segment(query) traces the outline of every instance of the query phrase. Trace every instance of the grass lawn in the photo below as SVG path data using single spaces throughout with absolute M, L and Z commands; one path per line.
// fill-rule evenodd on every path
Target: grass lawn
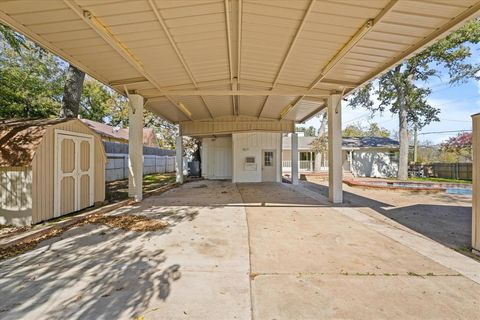
M 127 180 L 123 180 L 108 182 L 106 184 L 106 200 L 111 201 L 119 201 L 128 198 L 128 178 Z M 143 191 L 149 191 L 158 188 L 167 184 L 175 181 L 175 173 L 166 173 L 162 174 L 157 174 L 147 175 L 143 177 Z
M 459 183 L 472 184 L 472 181 L 468 180 L 453 179 L 445 178 L 427 178 L 413 177 L 415 178 L 410 178 L 408 179 L 412 181 L 427 182 L 438 182 L 455 183 Z

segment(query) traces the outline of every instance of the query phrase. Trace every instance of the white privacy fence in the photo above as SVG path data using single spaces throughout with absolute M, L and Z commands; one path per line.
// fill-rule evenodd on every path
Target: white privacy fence
M 106 181 L 112 181 L 126 179 L 128 178 L 128 154 L 117 154 L 107 153 L 106 177 Z M 175 172 L 175 156 L 143 155 L 144 162 L 143 173 L 145 175 L 149 174 L 158 173 Z
M 128 177 L 128 144 L 103 141 L 103 142 L 107 156 L 106 174 L 106 182 L 111 181 L 127 179 Z M 175 172 L 175 150 L 159 149 L 161 148 L 155 147 L 143 146 L 143 160 L 144 164 L 143 171 L 144 175 L 156 173 Z

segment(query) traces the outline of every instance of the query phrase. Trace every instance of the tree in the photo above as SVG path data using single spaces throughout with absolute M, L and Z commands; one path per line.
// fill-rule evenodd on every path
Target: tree
M 311 137 L 317 136 L 315 127 L 311 126 L 307 127 L 309 128 L 301 127 L 296 127 L 296 131 L 299 132 L 304 132 L 304 136 Z
M 440 145 L 443 152 L 452 153 L 457 157 L 457 161 L 462 158 L 468 161 L 472 161 L 472 132 L 465 132 L 461 133 L 454 137 L 451 137 Z
M 64 77 L 64 72 L 59 59 L 39 47 L 32 42 L 21 37 L 8 28 L 1 26 L 0 49 L 0 117 L 6 118 L 25 117 L 23 118 L 36 117 L 48 117 L 57 116 L 59 111 L 62 92 L 62 85 Z
M 369 127 L 365 128 L 359 123 L 349 125 L 343 130 L 342 135 L 345 137 L 390 137 L 390 132 L 386 129 L 381 127 L 376 123 L 370 123 Z
M 7 45 L 11 48 L 16 52 L 20 54 L 22 49 L 27 47 L 25 45 L 26 40 L 23 36 L 4 25 L 0 24 L 0 38 L 3 43 Z
M 432 76 L 439 76 L 444 72 L 449 79 L 451 84 L 459 83 L 469 77 L 474 77 L 480 66 L 469 63 L 467 58 L 471 57 L 471 49 L 468 43 L 478 43 L 480 36 L 480 23 L 479 19 L 474 19 L 444 39 L 437 42 L 422 52 L 398 65 L 393 69 L 379 77 L 375 84 L 371 83 L 355 91 L 349 103 L 352 107 L 362 106 L 374 113 L 379 112 L 381 113 L 387 109 L 391 112 L 398 115 L 399 121 L 399 135 L 400 149 L 398 178 L 405 181 L 408 177 L 408 158 L 409 142 L 408 130 L 415 127 L 419 130 L 433 121 L 439 121 L 438 115 L 440 111 L 429 104 L 427 98 L 431 91 L 428 87 L 423 86 Z M 379 104 L 374 104 L 372 100 L 372 94 L 377 94 Z
M 79 113 L 83 119 L 84 118 L 99 122 L 108 122 L 107 118 L 113 113 L 118 105 L 122 105 L 123 103 L 116 93 L 99 82 L 91 78 L 87 78 L 83 85 L 83 90 L 80 101 Z M 116 117 L 116 111 L 114 115 Z M 128 111 L 127 116 L 128 118 Z
M 67 71 L 62 102 L 61 107 L 60 117 L 64 118 L 68 118 L 77 117 L 79 113 L 80 101 L 82 93 L 84 79 L 86 74 L 74 66 L 70 64 Z

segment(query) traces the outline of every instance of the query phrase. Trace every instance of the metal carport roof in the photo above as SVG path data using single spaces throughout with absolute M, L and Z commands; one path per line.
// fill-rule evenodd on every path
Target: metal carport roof
M 0 21 L 12 27 L 104 83 L 121 92 L 127 89 L 147 98 L 147 109 L 173 122 L 209 119 L 235 115 L 272 119 L 303 121 L 320 111 L 325 105 L 325 97 L 334 92 L 348 92 L 383 72 L 440 37 L 444 36 L 467 19 L 476 15 L 480 8 L 480 0 L 364 0 L 360 1 L 340 0 L 174 0 L 64 0 L 52 1 L 24 0 L 5 0 L 0 2 Z

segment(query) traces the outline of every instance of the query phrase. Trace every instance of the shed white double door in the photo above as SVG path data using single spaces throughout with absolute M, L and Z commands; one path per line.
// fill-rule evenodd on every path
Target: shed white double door
M 86 208 L 94 204 L 94 140 L 93 136 L 85 134 L 60 130 L 55 130 L 55 173 L 54 216 L 56 217 Z

